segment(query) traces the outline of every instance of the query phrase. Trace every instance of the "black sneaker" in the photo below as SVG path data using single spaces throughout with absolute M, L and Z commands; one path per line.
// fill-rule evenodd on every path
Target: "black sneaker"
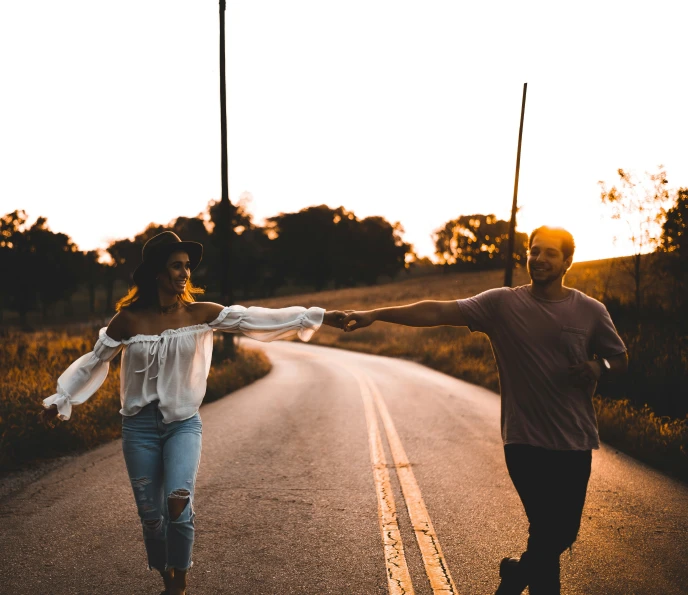
M 518 565 L 520 560 L 517 558 L 504 557 L 500 563 L 499 574 L 502 579 L 511 577 L 515 577 L 518 570 Z
M 499 571 L 501 582 L 495 594 L 496 595 L 520 595 L 527 585 L 519 573 L 519 559 L 506 557 L 500 562 Z

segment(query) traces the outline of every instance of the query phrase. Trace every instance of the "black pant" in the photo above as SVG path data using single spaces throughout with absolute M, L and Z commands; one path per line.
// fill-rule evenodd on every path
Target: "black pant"
M 559 595 L 561 590 L 560 583 L 560 555 L 575 542 L 578 533 L 591 469 L 592 451 L 554 451 L 522 444 L 510 444 L 505 446 L 505 457 L 508 471 L 525 509 L 529 522 L 529 533 L 528 546 L 512 575 L 513 589 L 506 592 L 520 593 L 528 585 L 530 595 Z

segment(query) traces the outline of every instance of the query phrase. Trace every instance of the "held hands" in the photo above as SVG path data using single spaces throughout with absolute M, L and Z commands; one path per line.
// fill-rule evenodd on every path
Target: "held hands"
M 353 331 L 368 326 L 373 323 L 376 319 L 373 311 L 356 311 L 352 310 L 340 311 L 327 311 L 324 316 L 323 324 L 337 328 L 347 332 Z
M 578 388 L 586 389 L 600 378 L 602 374 L 602 368 L 600 363 L 594 359 L 590 361 L 586 361 L 569 367 L 569 380 L 572 385 Z
M 326 311 L 323 320 L 323 324 L 337 328 L 343 329 L 342 325 L 343 321 L 346 317 L 346 313 L 342 311 L 334 310 L 336 311 Z
M 356 311 L 346 310 L 347 315 L 343 321 L 342 329 L 346 332 L 354 331 L 371 325 L 376 319 L 375 315 L 373 311 Z

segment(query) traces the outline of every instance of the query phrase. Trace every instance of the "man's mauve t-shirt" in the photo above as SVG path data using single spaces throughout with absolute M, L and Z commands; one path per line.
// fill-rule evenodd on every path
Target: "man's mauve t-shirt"
M 599 438 L 592 400 L 595 382 L 584 389 L 575 387 L 569 381 L 569 366 L 593 359 L 594 355 L 608 357 L 624 353 L 626 348 L 616 330 L 605 306 L 600 302 L 574 289 L 563 300 L 553 301 L 533 297 L 529 285 L 515 288 L 501 288 L 489 290 L 471 298 L 457 300 L 470 331 L 484 332 L 490 338 L 499 373 L 502 403 L 501 412 L 501 425 L 504 444 L 526 444 L 556 450 L 586 450 L 599 448 Z

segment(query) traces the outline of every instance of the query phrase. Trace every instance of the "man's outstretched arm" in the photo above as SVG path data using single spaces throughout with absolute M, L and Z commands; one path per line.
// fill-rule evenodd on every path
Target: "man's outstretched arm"
M 366 327 L 376 321 L 385 322 L 416 327 L 451 326 L 464 326 L 468 325 L 456 300 L 449 301 L 423 301 L 408 305 L 376 309 L 367 311 L 360 311 L 350 312 L 342 322 L 344 330 L 351 331 Z

